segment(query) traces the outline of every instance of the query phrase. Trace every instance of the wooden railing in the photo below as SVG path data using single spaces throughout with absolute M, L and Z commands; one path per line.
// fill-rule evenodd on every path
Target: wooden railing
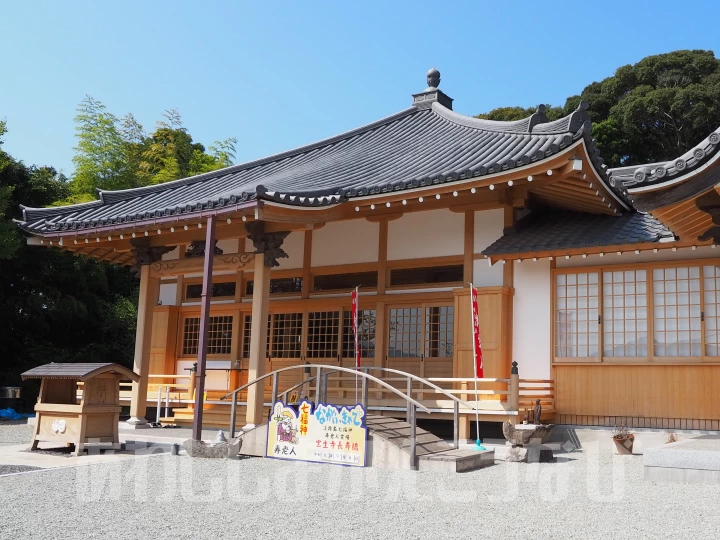
M 519 382 L 519 400 L 518 404 L 519 408 L 520 416 L 524 417 L 526 409 L 533 410 L 539 398 L 543 411 L 549 414 L 555 414 L 555 402 L 554 381 L 541 379 L 521 379 Z
M 390 373 L 384 377 L 379 373 L 378 378 L 384 382 L 402 389 L 420 401 L 441 399 L 443 394 L 451 394 L 466 402 L 478 402 L 478 409 L 491 410 L 518 411 L 520 418 L 524 416 L 526 409 L 533 409 L 538 398 L 545 412 L 552 415 L 555 411 L 554 381 L 542 379 L 521 379 L 516 375 L 512 375 L 508 378 L 479 378 L 476 386 L 476 378 L 451 378 L 431 377 L 424 380 L 442 389 L 438 390 L 414 380 L 411 390 L 407 388 L 407 378 Z M 164 403 L 169 390 L 171 401 L 187 401 L 193 399 L 195 378 L 187 374 L 150 374 L 149 378 L 147 398 L 148 402 L 156 402 L 159 389 Z M 355 376 L 351 373 L 336 371 L 325 382 L 324 395 L 342 399 L 353 398 L 355 391 Z M 387 399 L 390 394 L 387 389 L 371 381 L 367 381 L 367 393 L 373 398 L 379 400 Z M 314 377 L 309 382 L 294 384 L 299 394 L 302 387 L 306 397 L 317 393 Z M 120 382 L 121 398 L 130 399 L 132 383 Z M 78 399 L 82 396 L 83 383 L 78 383 Z M 241 391 L 239 398 L 244 401 L 246 391 Z M 185 383 L 175 382 L 182 379 L 190 380 Z

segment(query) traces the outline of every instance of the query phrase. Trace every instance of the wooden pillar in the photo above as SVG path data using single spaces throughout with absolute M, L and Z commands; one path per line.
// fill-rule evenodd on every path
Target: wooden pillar
M 215 216 L 209 216 L 207 220 L 203 273 L 198 350 L 198 366 L 196 376 L 196 390 L 193 425 L 193 440 L 197 441 L 201 440 L 203 415 L 208 341 L 212 287 L 213 260 L 215 247 Z
M 139 381 L 132 384 L 132 388 L 130 412 L 130 418 L 127 422 L 130 426 L 139 427 L 147 427 L 147 421 L 145 417 L 150 359 L 153 311 L 159 297 L 159 279 L 150 277 L 150 267 L 147 263 L 140 267 L 140 285 L 138 309 L 133 371 L 140 376 Z
M 249 358 L 248 381 L 252 381 L 265 373 L 265 365 L 267 353 L 267 323 L 269 303 L 271 267 L 265 265 L 263 254 L 257 254 L 255 258 L 254 285 L 252 307 L 251 332 Z M 264 395 L 264 384 L 259 383 L 248 387 L 247 401 L 246 424 L 260 425 L 263 421 L 264 413 L 263 407 Z
M 465 212 L 464 221 L 464 252 L 463 275 L 464 285 L 469 287 L 469 283 L 473 281 L 474 251 L 474 211 L 470 210 Z

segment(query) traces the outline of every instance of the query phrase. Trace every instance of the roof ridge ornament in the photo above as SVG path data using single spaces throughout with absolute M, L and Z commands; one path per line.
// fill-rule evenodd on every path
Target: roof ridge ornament
M 438 88 L 440 81 L 440 72 L 436 68 L 432 68 L 426 73 L 426 78 L 428 86 L 424 91 L 418 94 L 413 94 L 413 106 L 419 109 L 426 109 L 431 108 L 433 102 L 437 102 L 448 109 L 452 110 L 452 105 L 453 99 L 448 96 Z
M 547 123 L 550 121 L 546 115 L 546 105 L 540 103 L 537 107 L 536 112 L 531 115 L 528 122 L 528 127 L 527 132 L 532 134 L 533 127 L 539 124 L 543 123 Z

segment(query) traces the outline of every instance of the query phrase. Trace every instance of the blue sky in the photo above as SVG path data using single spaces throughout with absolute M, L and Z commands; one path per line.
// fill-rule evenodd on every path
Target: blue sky
M 455 111 L 473 115 L 499 106 L 559 104 L 591 82 L 611 75 L 618 66 L 639 61 L 644 56 L 680 49 L 720 49 L 717 22 L 720 18 L 720 2 L 705 0 L 546 1 L 541 5 L 528 1 L 448 1 L 274 2 L 206 1 L 42 2 L 5 0 L 0 11 L 0 46 L 3 77 L 0 83 L 0 117 L 9 123 L 4 150 L 29 164 L 50 165 L 72 174 L 75 108 L 87 93 L 102 102 L 119 117 L 130 111 L 150 131 L 165 109 L 178 108 L 194 140 L 207 144 L 231 136 L 238 137 L 237 163 L 282 151 L 351 129 L 408 107 L 411 93 L 425 89 L 425 71 L 434 66 L 442 72 L 441 88 L 455 100 Z

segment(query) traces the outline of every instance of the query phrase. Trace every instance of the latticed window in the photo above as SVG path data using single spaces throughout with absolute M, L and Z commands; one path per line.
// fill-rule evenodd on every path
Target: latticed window
M 401 286 L 442 283 L 462 282 L 463 278 L 464 267 L 461 263 L 460 265 L 447 265 L 443 266 L 395 269 L 391 270 L 390 275 L 390 286 Z
M 394 308 L 390 309 L 390 326 L 388 350 L 388 357 L 394 358 L 398 357 L 419 358 L 422 351 L 422 307 L 410 307 L 408 308 Z
M 454 317 L 454 310 L 453 306 L 434 306 L 425 308 L 425 357 L 434 358 L 452 357 L 453 353 Z
M 353 289 L 358 286 L 372 289 L 377 287 L 378 275 L 377 271 L 371 272 L 347 273 L 340 274 L 318 275 L 314 277 L 313 284 L 313 290 L 317 291 L 340 290 L 346 290 Z
M 377 321 L 376 310 L 359 310 L 358 316 L 359 344 L 362 358 L 374 357 L 375 351 L 376 319 Z M 355 358 L 355 341 L 351 315 L 351 311 L 343 311 L 343 358 Z
M 654 334 L 655 346 L 655 355 L 665 357 L 690 356 L 702 356 L 700 273 L 700 267 L 679 267 L 653 269 Z
M 338 356 L 338 344 L 340 315 L 339 311 L 327 311 L 325 312 L 312 312 L 308 313 L 308 317 L 307 358 L 333 358 Z
M 248 313 L 244 318 L 243 332 L 242 355 L 243 358 L 249 358 L 250 344 L 251 336 L 252 320 L 252 316 Z M 266 338 L 266 351 L 270 351 L 270 322 L 271 318 L 268 314 L 268 324 Z
M 599 353 L 599 328 L 598 273 L 593 271 L 588 273 L 562 274 L 556 276 L 556 304 L 555 317 L 556 339 L 556 357 L 597 357 Z
M 301 293 L 303 286 L 303 277 L 290 277 L 288 278 L 279 278 L 271 279 L 269 287 L 270 289 L 270 294 L 286 294 Z M 248 280 L 246 283 L 246 296 L 252 296 L 254 289 L 254 280 Z
M 303 318 L 303 313 L 285 313 L 281 314 L 273 314 L 271 328 L 271 356 L 274 358 L 299 358 L 301 354 L 301 349 Z
M 703 267 L 704 289 L 705 323 L 704 340 L 705 338 L 705 355 L 715 357 L 720 356 L 720 309 L 717 308 L 720 303 L 720 266 L 714 265 L 707 265 Z
M 233 316 L 215 316 L 209 318 L 208 341 L 207 354 L 224 355 L 230 354 L 232 345 L 232 338 Z M 184 320 L 183 339 L 183 355 L 197 355 L 199 349 L 200 321 L 200 317 L 189 317 Z
M 214 297 L 227 298 L 235 296 L 236 288 L 236 283 L 232 281 L 227 282 L 213 283 L 211 289 L 211 296 Z M 188 284 L 186 287 L 186 299 L 200 299 L 202 296 L 202 286 L 201 282 L 196 284 Z
M 648 355 L 647 271 L 643 270 L 627 270 L 623 271 L 603 271 L 603 355 L 610 357 L 635 357 Z M 590 304 L 595 305 L 597 299 L 592 296 L 596 288 L 591 286 L 589 291 L 591 300 Z

